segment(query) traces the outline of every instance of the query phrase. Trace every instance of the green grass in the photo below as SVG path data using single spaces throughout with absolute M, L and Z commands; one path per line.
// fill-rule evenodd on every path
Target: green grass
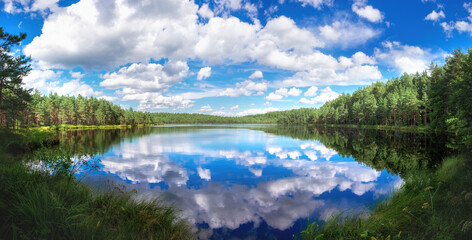
M 113 185 L 109 191 L 101 192 L 94 191 L 84 184 L 76 180 L 74 173 L 77 162 L 71 160 L 73 155 L 62 149 L 49 147 L 27 156 L 27 160 L 40 160 L 50 171 L 38 170 L 26 166 L 31 166 L 30 161 L 22 161 L 17 158 L 16 148 L 6 147 L 0 147 L 0 199 L 0 239 L 193 239 L 192 227 L 186 220 L 179 217 L 179 210 L 173 207 L 164 205 L 157 199 L 146 201 L 140 201 L 135 199 L 136 191 L 127 191 L 122 187 Z M 49 133 L 29 132 L 25 130 L 20 132 L 2 132 L 1 142 L 24 141 L 29 137 L 31 142 L 41 145 L 50 137 Z
M 421 239 L 472 239 L 472 159 L 470 155 L 462 155 L 447 158 L 435 172 L 419 172 L 406 179 L 401 189 L 395 192 L 391 198 L 378 204 L 368 218 L 359 215 L 337 216 L 320 226 L 317 222 L 309 224 L 299 237 L 301 239 Z

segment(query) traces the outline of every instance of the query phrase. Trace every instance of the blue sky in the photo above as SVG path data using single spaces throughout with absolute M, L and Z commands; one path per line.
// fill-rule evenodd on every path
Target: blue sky
M 460 47 L 467 49 L 472 41 L 472 2 L 455 0 L 402 0 L 392 1 L 370 0 L 277 0 L 270 1 L 236 0 L 156 0 L 152 1 L 124 0 L 84 0 L 76 1 L 40 0 L 0 0 L 0 25 L 9 33 L 25 32 L 29 35 L 16 52 L 31 56 L 33 70 L 24 80 L 26 87 L 37 89 L 45 94 L 56 92 L 62 95 L 80 95 L 107 99 L 123 106 L 149 112 L 193 112 L 229 116 L 237 116 L 303 107 L 317 107 L 343 93 L 351 93 L 361 86 L 377 81 L 385 81 L 404 72 L 413 73 L 424 70 L 432 62 L 443 64 L 445 56 Z

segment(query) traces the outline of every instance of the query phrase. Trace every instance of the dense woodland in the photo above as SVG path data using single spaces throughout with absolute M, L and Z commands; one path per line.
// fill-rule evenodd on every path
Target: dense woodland
M 393 78 L 385 83 L 378 82 L 358 90 L 351 94 L 342 94 L 336 99 L 328 102 L 319 108 L 307 108 L 241 117 L 224 117 L 209 115 L 181 113 L 150 113 L 123 109 L 119 106 L 105 100 L 80 96 L 59 96 L 55 93 L 44 95 L 22 87 L 22 78 L 30 72 L 29 58 L 22 56 L 15 57 L 11 54 L 12 48 L 23 40 L 26 35 L 9 35 L 0 26 L 0 48 L 1 52 L 0 67 L 0 125 L 8 127 L 69 124 L 78 125 L 155 124 L 178 123 L 268 123 L 291 124 L 349 124 L 403 126 L 422 126 L 437 130 L 445 130 L 458 133 L 466 142 L 472 142 L 472 49 L 465 54 L 459 49 L 446 58 L 446 63 L 443 67 L 431 64 L 428 71 L 411 75 L 405 74 L 399 78 Z
M 459 49 L 446 58 L 446 64 L 440 67 L 432 63 L 428 71 L 411 75 L 405 74 L 399 78 L 393 78 L 385 83 L 377 82 L 367 87 L 359 89 L 352 94 L 343 94 L 334 100 L 328 102 L 318 109 L 299 109 L 290 111 L 277 119 L 278 123 L 285 124 L 305 123 L 318 124 L 351 124 L 374 125 L 405 126 L 424 126 L 434 130 L 442 130 L 455 132 L 467 142 L 472 143 L 472 52 L 471 48 L 466 55 Z

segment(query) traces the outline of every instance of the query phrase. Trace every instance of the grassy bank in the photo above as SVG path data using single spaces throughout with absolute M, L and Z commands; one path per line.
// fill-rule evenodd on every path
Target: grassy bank
M 300 235 L 300 239 L 407 239 L 472 239 L 472 173 L 472 158 L 469 154 L 445 158 L 441 166 L 434 171 L 416 173 L 406 179 L 404 184 L 389 200 L 379 203 L 368 218 L 360 214 L 353 216 L 337 216 L 320 226 L 316 222 L 309 225 Z
M 1 134 L 1 141 L 9 146 L 2 145 L 0 149 L 0 217 L 0 238 L 5 239 L 192 239 L 191 227 L 186 221 L 178 217 L 178 210 L 161 204 L 158 200 L 150 201 L 135 201 L 133 197 L 134 193 L 119 186 L 111 186 L 108 192 L 95 192 L 84 184 L 76 180 L 73 170 L 77 168 L 79 164 L 89 164 L 88 162 L 74 160 L 74 154 L 58 148 L 46 148 L 28 156 L 28 160 L 41 160 L 42 165 L 47 167 L 48 171 L 40 170 L 30 167 L 27 161 L 22 161 L 14 157 L 20 155 L 17 151 L 26 151 L 12 146 L 13 142 L 18 142 L 14 146 L 21 147 L 28 136 L 35 136 L 30 145 L 47 144 L 51 136 L 49 131 L 31 131 L 22 130 L 14 132 L 6 131 Z
M 401 126 L 381 125 L 367 125 L 347 124 L 314 124 L 314 126 L 325 127 L 347 128 L 367 129 L 382 130 L 391 130 L 409 132 L 418 132 L 420 133 L 430 131 L 430 127 L 420 126 Z

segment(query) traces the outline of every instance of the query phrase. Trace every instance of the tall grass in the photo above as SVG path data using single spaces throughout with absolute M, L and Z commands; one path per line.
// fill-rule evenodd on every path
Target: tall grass
M 134 197 L 135 192 L 128 192 L 123 189 L 117 188 L 113 191 L 103 192 L 95 192 L 83 183 L 77 181 L 73 173 L 77 160 L 71 159 L 71 155 L 59 149 L 46 149 L 37 154 L 32 155 L 34 159 L 41 160 L 48 171 L 43 168 L 30 168 L 24 162 L 16 160 L 8 160 L 4 157 L 12 154 L 3 147 L 0 152 L 4 152 L 0 157 L 0 239 L 189 239 L 193 238 L 191 225 L 179 216 L 179 211 L 172 207 L 163 205 L 159 200 L 149 201 L 137 201 Z
M 377 205 L 368 218 L 364 218 L 358 215 L 353 215 L 346 217 L 340 215 L 321 225 L 315 222 L 308 225 L 306 229 L 298 237 L 302 239 L 423 239 L 472 239 L 472 159 L 470 155 L 461 155 L 447 158 L 435 172 L 420 172 L 410 176 L 399 191 L 395 192 L 390 199 Z

